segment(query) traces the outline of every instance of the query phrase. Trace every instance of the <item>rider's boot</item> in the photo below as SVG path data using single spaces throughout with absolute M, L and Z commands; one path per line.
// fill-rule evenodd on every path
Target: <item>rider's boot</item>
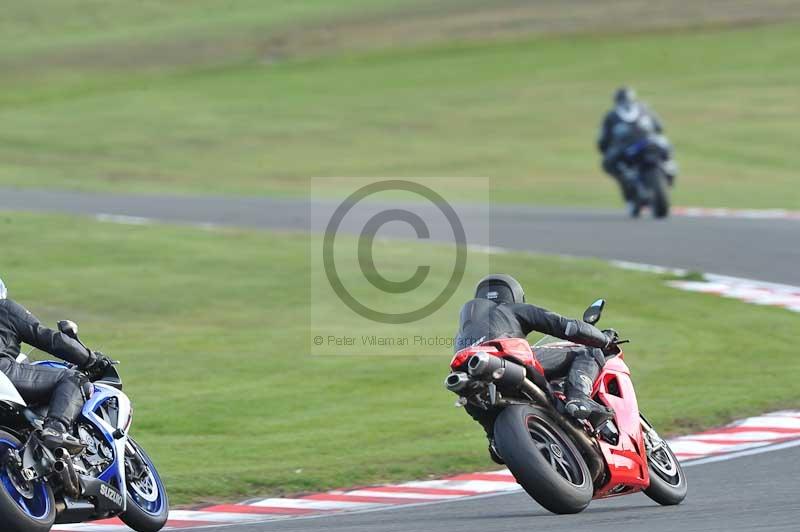
M 40 438 L 44 446 L 51 450 L 62 448 L 66 449 L 70 454 L 75 455 L 79 454 L 85 449 L 85 445 L 77 438 L 68 432 L 68 428 L 62 421 L 55 419 L 49 418 L 44 421 L 44 427 L 40 432 Z
M 588 363 L 574 364 L 568 376 L 566 387 L 566 401 L 565 408 L 568 414 L 578 420 L 584 420 L 589 419 L 593 426 L 597 427 L 613 417 L 613 411 L 591 399 L 590 397 L 595 379 L 599 373 L 599 366 L 592 362 Z

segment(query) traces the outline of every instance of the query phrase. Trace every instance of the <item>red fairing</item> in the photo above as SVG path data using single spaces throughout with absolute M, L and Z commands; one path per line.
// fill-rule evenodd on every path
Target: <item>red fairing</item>
M 595 492 L 595 499 L 639 491 L 648 487 L 650 482 L 647 462 L 647 458 L 637 401 L 629 370 L 621 355 L 608 360 L 595 383 L 594 399 L 613 408 L 615 413 L 614 419 L 620 434 L 618 445 L 612 445 L 600 439 L 598 441 L 608 466 L 609 476 L 606 483 Z
M 511 359 L 523 365 L 531 368 L 543 375 L 544 371 L 540 363 L 535 357 L 530 345 L 526 339 L 516 338 L 506 338 L 493 340 L 474 346 L 463 349 L 456 353 L 451 362 L 450 366 L 452 370 L 457 371 L 463 370 L 463 367 L 471 356 L 479 352 L 484 352 L 498 357 Z

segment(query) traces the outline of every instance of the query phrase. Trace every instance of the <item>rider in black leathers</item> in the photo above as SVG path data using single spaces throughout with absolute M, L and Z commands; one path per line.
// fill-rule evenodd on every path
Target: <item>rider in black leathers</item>
M 22 306 L 7 298 L 5 285 L 0 279 L 0 372 L 4 373 L 15 386 L 26 403 L 49 404 L 48 414 L 44 422 L 44 427 L 40 434 L 43 444 L 52 449 L 62 447 L 71 452 L 78 452 L 82 447 L 80 441 L 69 433 L 70 427 L 78 416 L 85 401 L 92 389 L 86 374 L 101 374 L 111 362 L 102 353 L 89 351 L 74 339 L 58 331 L 42 326 L 38 319 Z M 16 359 L 20 353 L 22 342 L 62 359 L 80 368 L 84 371 L 18 363 Z
M 598 150 L 602 153 L 603 157 L 602 165 L 604 170 L 618 182 L 625 200 L 632 209 L 634 197 L 634 189 L 624 170 L 625 156 L 625 149 L 642 139 L 649 138 L 661 146 L 671 156 L 672 147 L 663 133 L 663 126 L 658 116 L 645 104 L 637 99 L 635 92 L 627 87 L 620 87 L 614 94 L 614 107 L 606 114 L 602 123 L 597 143 Z
M 531 332 L 536 331 L 580 344 L 587 347 L 549 347 L 537 348 L 535 352 L 544 369 L 548 380 L 567 376 L 565 394 L 567 398 L 566 409 L 569 414 L 578 419 L 586 419 L 593 415 L 601 419 L 610 415 L 610 411 L 590 398 L 594 382 L 605 362 L 606 353 L 613 354 L 618 352 L 615 342 L 618 338 L 614 330 L 601 331 L 593 326 L 580 320 L 570 319 L 536 306 L 524 303 L 524 292 L 519 282 L 511 276 L 503 274 L 493 274 L 481 279 L 476 288 L 475 298 L 467 302 L 461 309 L 459 331 L 454 342 L 456 352 L 469 346 L 499 338 L 526 338 Z M 493 447 L 493 427 L 497 412 L 486 411 L 467 403 L 466 408 L 469 414 L 483 426 L 490 441 L 490 454 L 495 461 L 502 463 Z

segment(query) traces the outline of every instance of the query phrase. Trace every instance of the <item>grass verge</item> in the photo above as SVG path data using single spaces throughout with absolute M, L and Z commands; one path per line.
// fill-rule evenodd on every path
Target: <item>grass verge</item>
M 717 27 L 691 10 L 697 2 L 678 3 L 662 17 L 673 22 L 671 33 L 590 34 L 591 23 L 572 29 L 579 34 L 541 36 L 534 23 L 559 7 L 523 7 L 520 2 L 504 1 L 491 10 L 474 10 L 477 4 L 440 1 L 433 7 L 383 0 L 366 13 L 364 0 L 335 3 L 242 2 L 234 10 L 206 1 L 192 9 L 173 3 L 151 2 L 133 14 L 122 4 L 106 6 L 98 15 L 105 25 L 85 20 L 74 1 L 58 16 L 41 21 L 42 31 L 9 38 L 0 59 L 9 65 L 9 82 L 0 89 L 0 116 L 5 128 L 0 140 L 0 184 L 119 191 L 302 195 L 308 176 L 487 176 L 493 178 L 495 201 L 616 206 L 620 202 L 613 182 L 601 174 L 594 146 L 595 133 L 613 88 L 624 82 L 635 85 L 664 119 L 683 169 L 674 197 L 678 204 L 762 208 L 800 208 L 796 169 L 799 165 L 796 93 L 800 72 L 795 65 L 800 36 L 796 8 L 782 6 L 766 18 L 786 17 L 783 25 Z M 268 59 L 275 30 L 303 36 L 304 24 L 322 21 L 332 35 L 364 34 L 404 20 L 398 9 L 435 33 L 448 20 L 461 21 L 452 38 L 411 38 L 399 46 L 338 48 L 321 40 L 326 52 Z M 531 31 L 512 32 L 514 40 L 506 43 L 491 31 L 524 14 Z M 36 18 L 21 7 L 10 26 L 22 28 Z M 587 2 L 576 19 L 591 18 L 599 8 Z M 674 30 L 701 21 L 713 26 Z M 406 35 L 402 26 L 381 33 Z M 467 187 L 461 192 L 467 199 L 478 193 Z
M 98 223 L 84 218 L 2 213 L 0 221 L 4 242 L 0 271 L 13 296 L 49 323 L 69 316 L 81 325 L 84 341 L 123 361 L 121 370 L 136 407 L 133 432 L 156 459 L 176 504 L 280 494 L 489 468 L 481 429 L 452 406 L 454 397 L 441 387 L 450 356 L 448 348 L 427 351 L 428 356 L 309 356 L 308 236 L 300 234 L 279 234 L 231 229 L 205 230 L 160 225 L 132 226 Z M 604 322 L 632 340 L 626 358 L 633 370 L 641 407 L 664 432 L 689 430 L 773 408 L 799 406 L 795 384 L 800 377 L 795 350 L 796 314 L 672 289 L 650 274 L 618 270 L 600 261 L 504 254 L 492 258 L 492 268 L 516 274 L 527 288 L 530 300 L 569 315 L 577 315 L 598 295 L 609 299 Z M 420 254 L 435 268 L 450 260 L 448 247 L 379 243 L 379 255 L 400 270 L 412 271 Z M 454 333 L 459 303 L 469 297 L 469 278 L 439 319 L 425 324 L 426 329 L 446 337 Z M 343 327 L 356 321 L 341 309 L 329 313 Z

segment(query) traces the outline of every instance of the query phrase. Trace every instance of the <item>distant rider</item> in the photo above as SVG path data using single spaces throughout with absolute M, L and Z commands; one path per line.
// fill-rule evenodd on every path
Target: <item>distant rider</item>
M 663 132 L 663 126 L 657 115 L 645 104 L 637 99 L 636 93 L 629 87 L 621 87 L 615 91 L 613 99 L 614 107 L 606 114 L 602 123 L 597 143 L 598 150 L 603 154 L 602 166 L 604 170 L 618 182 L 625 200 L 630 210 L 634 210 L 634 187 L 626 172 L 625 150 L 640 140 L 649 138 L 662 147 L 671 159 L 672 155 L 672 147 Z M 667 167 L 671 183 L 677 173 L 675 165 L 672 161 Z
M 606 354 L 618 353 L 616 332 L 610 329 L 604 332 L 581 320 L 570 319 L 536 306 L 525 303 L 524 289 L 516 279 L 507 274 L 493 274 L 483 278 L 476 287 L 475 298 L 465 303 L 461 310 L 459 329 L 455 342 L 455 351 L 477 344 L 500 338 L 526 338 L 531 332 L 535 331 L 587 346 L 555 347 L 536 348 L 535 353 L 549 379 L 567 376 L 565 394 L 567 398 L 566 409 L 568 414 L 578 419 L 586 419 L 594 413 L 601 419 L 610 415 L 610 411 L 590 398 L 594 382 L 605 362 Z M 466 408 L 469 414 L 483 426 L 490 441 L 490 454 L 495 461 L 502 463 L 493 446 L 493 426 L 497 413 L 466 404 Z
M 62 447 L 75 454 L 83 448 L 80 441 L 69 433 L 91 391 L 91 385 L 85 373 L 101 375 L 111 362 L 102 353 L 89 351 L 77 341 L 63 333 L 42 326 L 38 319 L 22 306 L 7 298 L 7 289 L 0 279 L 0 371 L 8 377 L 28 404 L 49 404 L 49 409 L 40 436 L 44 445 L 51 449 Z M 16 360 L 20 353 L 22 342 L 76 365 L 84 371 L 18 363 Z

